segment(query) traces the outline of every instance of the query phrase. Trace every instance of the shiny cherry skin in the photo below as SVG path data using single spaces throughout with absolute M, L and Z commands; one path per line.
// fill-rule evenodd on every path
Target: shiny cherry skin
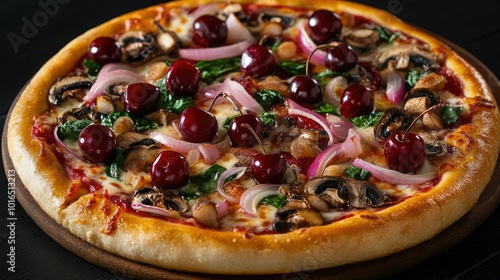
M 166 86 L 170 93 L 176 96 L 185 97 L 193 96 L 198 90 L 200 85 L 202 76 L 200 70 L 192 64 L 186 60 L 177 60 L 171 65 L 167 71 L 165 79 L 166 79 Z
M 157 157 L 154 161 L 151 167 L 151 177 L 153 185 L 160 189 L 177 189 L 183 186 L 188 182 L 189 174 L 188 170 L 189 166 L 187 159 L 179 153 L 174 151 L 164 151 L 159 153 Z
M 319 104 L 323 99 L 323 91 L 321 85 L 313 78 L 309 76 L 303 75 L 299 75 L 294 77 L 290 83 L 289 90 L 290 95 L 292 100 L 302 104 Z
M 218 129 L 218 125 L 216 117 L 211 113 L 205 110 L 195 106 L 192 106 L 185 109 L 181 114 L 179 119 L 178 128 L 181 135 L 183 139 L 189 142 L 197 143 L 210 142 L 214 138 L 216 134 Z
M 116 62 L 120 62 L 122 53 L 120 46 L 117 41 L 112 38 L 108 37 L 98 37 L 91 42 L 88 48 L 88 55 L 89 59 L 96 61 L 100 66 L 104 65 L 108 63 Z
M 224 44 L 227 38 L 228 33 L 228 29 L 225 22 L 214 16 L 210 15 L 203 15 L 194 21 L 192 30 L 193 36 L 193 42 L 198 45 L 204 47 L 213 47 L 220 46 Z
M 274 55 L 270 49 L 262 45 L 252 45 L 242 54 L 241 61 L 241 71 L 246 75 L 251 77 L 256 78 L 272 74 L 274 73 L 276 66 L 276 61 Z
M 261 120 L 256 116 L 252 114 L 246 114 L 244 115 L 236 116 L 231 120 L 229 125 L 228 134 L 230 138 L 232 146 L 237 147 L 251 147 L 258 143 L 254 136 L 249 129 L 241 124 L 248 124 L 255 132 L 260 139 L 263 137 L 264 131 L 264 126 Z
M 283 183 L 286 171 L 286 160 L 284 154 L 270 154 L 266 155 L 262 154 L 258 154 L 252 158 L 251 167 L 251 171 L 255 180 L 260 184 L 276 184 Z
M 118 151 L 117 148 L 115 136 L 111 129 L 105 126 L 98 124 L 92 124 L 83 129 L 80 133 L 78 139 L 78 145 L 81 151 L 84 158 L 88 161 L 92 163 L 111 163 L 116 156 Z
M 391 134 L 387 139 L 384 145 L 384 156 L 390 169 L 403 173 L 414 173 L 418 172 L 425 162 L 426 154 L 425 142 L 419 135 L 411 132 L 408 132 L 404 138 L 404 131 L 399 131 Z
M 325 65 L 328 70 L 340 72 L 345 72 L 357 65 L 358 59 L 356 52 L 349 45 L 345 43 L 341 43 L 334 47 L 326 49 L 326 56 Z
M 324 44 L 329 42 L 336 38 L 340 33 L 342 27 L 342 23 L 339 17 L 334 13 L 330 11 L 326 10 L 316 10 L 310 17 L 308 21 L 309 36 L 317 43 L 320 44 Z
M 372 90 L 360 84 L 352 84 L 347 87 L 341 97 L 340 104 L 339 106 L 341 115 L 347 118 L 353 118 L 362 115 L 371 114 L 374 110 L 374 96 Z
M 153 112 L 157 109 L 157 104 L 160 97 L 160 93 L 158 88 L 148 83 L 135 83 L 127 85 L 126 91 L 124 95 L 124 99 L 126 110 L 132 114 L 143 115 L 149 114 Z

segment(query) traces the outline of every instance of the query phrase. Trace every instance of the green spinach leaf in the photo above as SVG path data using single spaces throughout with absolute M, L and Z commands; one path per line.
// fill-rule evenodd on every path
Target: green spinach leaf
M 89 77 L 90 78 L 94 80 L 97 78 L 99 72 L 102 67 L 95 61 L 90 59 L 84 59 L 82 63 L 82 64 L 84 67 L 86 72 Z
M 287 200 L 286 196 L 284 195 L 270 195 L 265 197 L 259 202 L 259 206 L 261 204 L 274 206 L 275 208 L 279 209 L 284 205 L 286 204 Z
M 361 128 L 365 128 L 373 126 L 377 123 L 383 114 L 383 112 L 377 112 L 369 114 L 358 116 L 359 117 L 351 118 L 350 120 L 353 124 Z
M 119 179 L 120 175 L 120 170 L 124 164 L 125 158 L 121 149 L 118 149 L 118 151 L 117 155 L 111 164 L 105 170 L 105 174 L 106 172 L 107 176 L 117 179 Z
M 448 125 L 449 125 L 453 124 L 457 122 L 463 110 L 463 107 L 459 106 L 461 107 L 444 106 L 442 110 L 442 118 L 444 122 Z
M 286 61 L 282 61 L 277 64 L 278 67 L 287 73 L 295 76 L 298 75 L 304 75 L 306 72 L 306 63 L 304 62 Z
M 205 195 L 210 194 L 216 191 L 216 186 L 219 176 L 227 169 L 217 164 L 216 163 L 203 172 L 193 176 L 190 176 L 188 185 L 182 189 L 181 194 L 182 197 L 187 200 L 192 200 Z
M 160 91 L 160 100 L 158 106 L 159 107 L 175 113 L 180 114 L 186 108 L 195 105 L 192 97 L 181 97 L 175 96 L 169 93 L 166 87 L 165 83 L 165 79 L 160 79 L 157 84 Z
M 75 120 L 69 121 L 63 124 L 58 126 L 58 135 L 61 140 L 66 140 L 64 139 L 75 141 L 77 140 L 80 132 L 86 127 L 92 123 L 91 121 L 87 119 L 82 119 L 84 120 Z
M 198 67 L 202 74 L 202 80 L 206 83 L 211 83 L 218 78 L 222 76 L 232 72 L 239 71 L 241 62 L 241 57 L 233 57 L 229 58 L 218 59 L 210 61 L 200 61 L 196 63 L 196 67 Z
M 265 89 L 263 90 L 257 91 L 254 96 L 254 98 L 264 109 L 266 111 L 270 110 L 273 105 L 279 102 L 284 100 L 283 96 L 277 91 L 273 90 Z

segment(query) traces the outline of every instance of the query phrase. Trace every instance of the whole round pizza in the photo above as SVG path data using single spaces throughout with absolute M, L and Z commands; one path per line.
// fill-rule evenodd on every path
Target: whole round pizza
M 499 109 L 487 84 L 476 69 L 441 41 L 385 12 L 347 1 L 281 1 L 269 0 L 212 2 L 183 0 L 158 5 L 120 16 L 92 29 L 72 41 L 42 67 L 27 86 L 13 109 L 8 127 L 8 149 L 17 173 L 39 206 L 60 225 L 89 244 L 129 260 L 167 269 L 214 274 L 271 274 L 327 268 L 379 258 L 405 250 L 432 238 L 468 212 L 475 204 L 493 174 L 500 146 Z

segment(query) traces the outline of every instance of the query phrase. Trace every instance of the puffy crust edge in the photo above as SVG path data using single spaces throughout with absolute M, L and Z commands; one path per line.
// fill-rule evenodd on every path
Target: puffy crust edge
M 361 212 L 352 217 L 324 226 L 305 229 L 285 234 L 251 236 L 230 232 L 223 232 L 169 223 L 159 219 L 139 217 L 123 211 L 104 198 L 90 194 L 82 197 L 68 207 L 63 207 L 63 200 L 70 182 L 64 169 L 50 149 L 32 138 L 30 132 L 33 122 L 33 117 L 41 114 L 48 108 L 47 97 L 48 90 L 58 77 L 64 75 L 73 68 L 75 61 L 84 54 L 89 43 L 95 36 L 112 35 L 123 27 L 124 21 L 130 17 L 153 17 L 158 11 L 159 5 L 127 14 L 111 20 L 85 33 L 72 41 L 42 67 L 26 88 L 13 110 L 8 127 L 8 148 L 15 167 L 24 184 L 43 210 L 78 237 L 105 250 L 135 261 L 172 269 L 210 273 L 241 274 L 259 274 L 280 273 L 329 267 L 381 257 L 413 246 L 431 238 L 458 219 L 473 207 L 490 178 L 496 163 L 499 147 L 500 131 L 493 128 L 500 120 L 498 110 L 481 112 L 472 122 L 482 130 L 474 135 L 477 143 L 466 157 L 464 164 L 445 174 L 439 184 L 431 191 L 411 198 L 395 206 L 376 212 Z M 340 1 L 310 2 L 306 4 L 296 0 L 292 0 L 287 5 L 317 9 L 324 8 L 361 14 L 390 28 L 402 30 L 428 43 L 433 48 L 438 48 L 447 55 L 447 66 L 456 71 L 465 85 L 465 91 L 495 101 L 486 83 L 475 69 L 435 38 L 385 12 L 354 3 Z M 180 5 L 193 7 L 209 1 L 193 1 L 173 2 L 163 5 L 168 8 Z M 256 0 L 256 4 L 282 4 L 274 0 Z M 105 234 L 107 228 L 114 225 L 112 219 L 116 219 L 116 230 L 111 234 Z

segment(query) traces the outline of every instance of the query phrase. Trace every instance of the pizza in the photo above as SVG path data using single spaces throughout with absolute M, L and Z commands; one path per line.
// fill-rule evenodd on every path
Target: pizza
M 22 93 L 13 110 L 8 126 L 8 151 L 21 180 L 42 209 L 63 228 L 92 245 L 129 260 L 172 270 L 218 274 L 274 274 L 334 267 L 383 257 L 412 247 L 430 239 L 467 213 L 475 204 L 492 175 L 500 146 L 499 113 L 493 94 L 477 70 L 441 41 L 385 12 L 359 4 L 341 1 L 312 2 L 263 0 L 218 2 L 181 0 L 146 8 L 112 19 L 74 39 L 42 67 Z

